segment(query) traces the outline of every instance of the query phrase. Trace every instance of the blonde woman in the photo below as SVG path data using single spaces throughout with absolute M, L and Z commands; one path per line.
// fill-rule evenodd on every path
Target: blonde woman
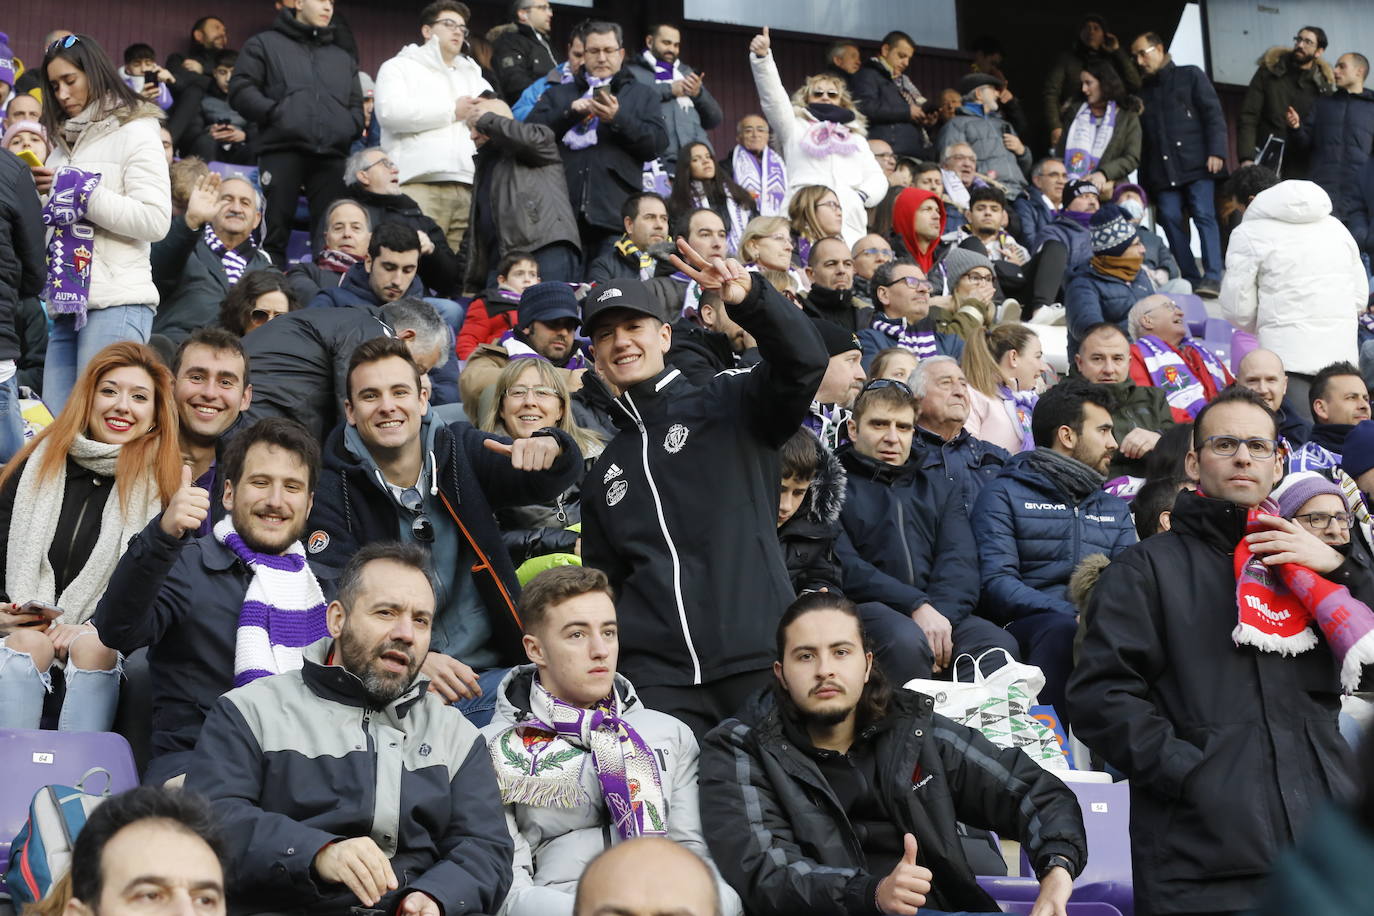
M 1000 324 L 986 332 L 976 332 L 968 336 L 961 363 L 969 388 L 970 408 L 965 427 L 975 437 L 999 446 L 1013 454 L 1034 448 L 1031 426 L 1031 416 L 1041 388 L 1046 367 L 1041 340 L 1030 327 L 1019 323 Z
M 843 229 L 843 211 L 837 195 L 830 188 L 817 185 L 809 185 L 796 190 L 789 203 L 788 214 L 795 244 L 794 263 L 800 268 L 808 266 L 811 247 L 822 239 L 841 236 Z
M 749 269 L 758 271 L 777 289 L 794 300 L 805 287 L 801 272 L 793 267 L 792 256 L 795 245 L 791 233 L 789 220 L 779 216 L 757 217 L 750 221 L 741 237 L 739 249 L 739 260 Z
M 851 247 L 867 233 L 867 208 L 877 207 L 888 190 L 887 178 L 866 143 L 867 122 L 854 103 L 845 84 L 836 76 L 825 74 L 811 76 L 789 99 L 783 86 L 771 50 L 767 29 L 750 42 L 750 62 L 763 110 L 783 154 L 787 173 L 789 198 L 801 188 L 813 184 L 833 189 L 843 214 L 841 237 Z

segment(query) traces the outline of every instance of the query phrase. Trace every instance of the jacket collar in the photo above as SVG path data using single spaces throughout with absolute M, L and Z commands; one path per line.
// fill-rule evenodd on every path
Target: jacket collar
M 900 466 L 892 466 L 858 452 L 851 443 L 845 443 L 835 453 L 847 472 L 857 479 L 866 479 L 888 486 L 909 481 L 917 474 L 920 464 L 920 456 L 913 449 L 906 462 Z
M 531 714 L 530 696 L 538 668 L 533 664 L 523 664 L 510 669 L 497 688 L 496 708 L 493 717 L 494 722 L 512 725 L 524 720 Z M 634 713 L 645 708 L 639 699 L 630 681 L 617 672 L 614 677 L 614 688 L 621 703 L 622 714 Z
M 305 648 L 302 675 L 305 683 L 316 695 L 324 699 L 359 708 L 374 709 L 360 678 L 332 660 L 335 646 L 332 637 L 326 637 Z M 430 679 L 418 673 L 415 679 L 404 693 L 384 708 L 398 720 L 403 720 L 413 706 L 424 698 Z
M 212 533 L 199 538 L 201 550 L 201 562 L 208 569 L 214 571 L 222 571 L 230 569 L 236 564 L 240 562 L 238 557 L 233 551 L 223 544 Z
M 325 45 L 334 43 L 335 31 L 333 25 L 320 28 L 308 26 L 299 20 L 295 15 L 295 11 L 289 8 L 283 7 L 274 24 L 275 29 L 294 41 L 305 44 Z
M 1308 440 L 1338 455 L 1343 454 L 1346 439 L 1354 425 L 1346 424 L 1317 423 L 1312 426 Z
M 1248 509 L 1228 501 L 1206 497 L 1195 491 L 1183 490 L 1177 495 L 1171 517 L 1171 532 L 1194 537 L 1229 555 L 1245 534 Z
M 341 282 L 340 287 L 347 290 L 364 299 L 371 305 L 382 307 L 385 303 L 380 302 L 370 285 L 370 277 L 366 262 L 361 260 L 351 266 Z M 424 298 L 424 289 L 417 274 L 405 294 L 405 298 Z
M 633 386 L 614 400 L 620 409 L 612 413 L 617 426 L 624 428 L 633 427 L 637 422 L 644 422 L 647 415 L 654 413 L 666 399 L 688 385 L 678 368 L 667 367 L 659 374 Z

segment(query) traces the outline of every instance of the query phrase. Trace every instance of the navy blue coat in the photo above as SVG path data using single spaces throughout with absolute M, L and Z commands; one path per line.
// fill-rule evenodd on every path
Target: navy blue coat
M 1364 89 L 1358 96 L 1341 89 L 1329 96 L 1318 96 L 1312 110 L 1296 133 L 1296 144 L 1310 150 L 1309 178 L 1325 190 L 1332 200 L 1333 214 L 1344 222 L 1352 209 L 1361 170 L 1374 148 L 1374 89 Z M 1363 244 L 1365 239 L 1356 235 L 1356 243 Z
M 1356 177 L 1355 185 L 1352 189 L 1346 202 L 1348 209 L 1346 220 L 1346 225 L 1358 246 L 1365 252 L 1374 251 L 1374 210 L 1374 158 L 1370 158 L 1361 167 Z
M 1213 177 L 1206 169 L 1206 161 L 1209 156 L 1225 159 L 1228 153 L 1226 122 L 1216 91 L 1203 71 L 1194 66 L 1179 66 L 1170 61 L 1154 75 L 1145 78 L 1139 95 L 1144 105 L 1142 119 L 1142 152 L 1140 168 L 1142 183 L 1151 193 L 1183 187 L 1196 181 Z
M 884 65 L 869 58 L 849 80 L 849 87 L 855 103 L 869 122 L 868 138 L 887 141 L 899 157 L 936 158 L 923 132 L 912 120 L 908 103 Z
M 915 453 L 898 468 L 857 453 L 851 445 L 844 445 L 836 452 L 847 473 L 845 504 L 840 517 L 843 531 L 835 547 L 842 566 L 844 595 L 856 602 L 879 602 L 907 614 L 928 602 L 957 625 L 971 613 L 979 595 L 976 546 L 962 502 L 962 491 L 939 476 L 920 470 L 921 455 Z
M 1115 496 L 1096 489 L 1077 505 L 1028 460 L 1033 451 L 1013 456 L 998 477 L 984 486 L 973 507 L 972 528 L 979 556 L 980 576 L 986 599 L 983 606 L 999 620 L 1010 621 L 1047 611 L 1076 615 L 1078 611 L 1066 595 L 1070 576 L 1086 555 L 1100 552 L 1111 558 L 1138 540 L 1127 503 Z
M 1038 234 L 1034 237 L 1033 252 L 1038 254 L 1046 241 L 1055 240 L 1062 242 L 1068 250 L 1069 255 L 1067 265 L 1069 270 L 1086 265 L 1092 257 L 1091 232 L 1089 228 L 1066 216 L 1057 216 L 1044 223 Z
M 1055 219 L 1055 214 L 1046 208 L 1046 199 L 1043 193 L 1033 185 L 1029 185 L 1025 194 L 1015 199 L 1011 204 L 1020 226 L 1019 240 L 1029 249 L 1038 244 L 1039 233 Z
M 1085 333 L 1092 325 L 1105 321 L 1117 324 L 1123 332 L 1127 332 L 1127 317 L 1132 306 L 1139 300 L 1156 292 L 1154 285 L 1147 271 L 1142 268 L 1131 283 L 1100 273 L 1089 264 L 1071 272 L 1066 284 L 1064 301 L 1069 339 L 1069 359 L 1071 364 Z
M 309 308 L 344 307 L 351 306 L 381 306 L 386 304 L 379 300 L 370 286 L 368 269 L 365 263 L 360 261 L 352 266 L 344 276 L 337 287 L 321 290 L 308 304 Z M 417 273 L 405 294 L 406 298 L 424 298 L 426 293 Z
M 996 477 L 1010 457 L 1009 453 L 1001 447 L 973 436 L 964 428 L 951 440 L 946 441 L 939 436 L 918 426 L 912 452 L 919 456 L 921 469 L 929 474 L 942 475 L 961 490 L 963 507 L 968 513 L 985 484 Z

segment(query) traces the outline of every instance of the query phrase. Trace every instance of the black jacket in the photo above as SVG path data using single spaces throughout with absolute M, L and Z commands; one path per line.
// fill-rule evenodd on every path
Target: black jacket
M 685 378 L 692 384 L 699 387 L 705 386 L 720 372 L 758 363 L 757 349 L 752 349 L 740 355 L 734 352 L 727 334 L 707 329 L 686 318 L 681 318 L 672 324 L 672 340 L 666 358 L 667 365 L 680 370 Z
M 290 266 L 286 271 L 286 276 L 299 304 L 303 307 L 309 304 L 321 291 L 338 287 L 341 283 L 344 274 L 325 268 L 313 261 L 305 261 Z
M 318 156 L 347 156 L 352 141 L 363 129 L 362 98 L 355 59 L 335 43 L 334 27 L 312 28 L 299 21 L 288 7 L 282 9 L 271 29 L 249 37 L 239 54 L 230 84 L 230 105 L 256 127 L 255 148 L 261 153 L 288 151 Z
M 343 308 L 312 308 L 293 312 L 268 322 L 242 338 L 251 365 L 254 396 L 246 416 L 250 423 L 269 416 L 286 416 L 301 422 L 321 442 L 342 416 L 349 359 L 358 345 L 375 337 L 394 335 L 375 305 Z
M 1215 89 L 1203 70 L 1191 65 L 1179 66 L 1169 60 L 1157 73 L 1144 79 L 1139 95 L 1144 105 L 1142 116 L 1142 151 L 1140 169 L 1142 183 L 1152 193 L 1177 188 L 1214 176 L 1206 170 L 1206 161 L 1209 155 L 1225 159 L 1228 153 L 1226 121 Z
M 909 105 L 885 65 L 870 57 L 849 80 L 849 87 L 855 103 L 869 122 L 868 138 L 887 141 L 898 156 L 929 160 L 937 159 L 924 129 L 912 121 Z
M 1268 49 L 1260 58 L 1241 105 L 1236 123 L 1238 156 L 1240 160 L 1252 159 L 1271 135 L 1291 143 L 1294 134 L 1286 122 L 1286 111 L 1291 106 L 1303 122 L 1307 119 L 1317 98 L 1331 92 L 1334 86 L 1332 67 L 1325 59 L 1316 59 L 1306 71 L 1295 63 L 1291 46 L 1275 46 Z M 1308 157 L 1305 152 L 1290 145 L 1284 152 L 1283 175 L 1285 179 L 1306 178 Z
M 840 519 L 844 530 L 836 547 L 844 570 L 844 593 L 855 602 L 878 602 L 907 614 L 928 603 L 956 624 L 968 617 L 979 598 L 977 551 L 963 501 L 963 489 L 946 481 L 943 476 L 921 470 L 922 456 L 914 451 L 903 466 L 895 467 L 858 453 L 850 443 L 836 451 L 847 473 L 846 500 Z
M 221 260 L 204 240 L 203 230 L 191 230 L 183 217 L 172 218 L 167 236 L 152 245 L 150 257 L 153 278 L 160 295 L 160 304 L 154 316 L 152 331 L 167 337 L 175 344 L 179 344 L 198 328 L 217 325 L 222 302 L 232 287 Z M 236 250 L 248 260 L 244 273 L 273 267 L 270 258 L 249 241 Z
M 459 288 L 462 266 L 458 256 L 450 247 L 444 232 L 433 219 L 423 213 L 417 203 L 406 194 L 380 194 L 366 189 L 359 185 L 348 187 L 347 196 L 361 204 L 368 214 L 369 223 L 374 229 L 384 221 L 396 222 L 424 233 L 434 245 L 434 250 L 420 257 L 418 275 L 423 284 L 441 297 L 450 297 L 462 292 Z
M 853 288 L 838 290 L 813 285 L 802 303 L 803 311 L 810 316 L 829 321 L 856 334 L 870 327 L 874 313 L 873 307 L 862 305 L 855 300 Z
M 1330 96 L 1318 97 L 1296 133 L 1297 145 L 1309 151 L 1308 178 L 1319 185 L 1331 198 L 1334 216 L 1345 222 L 1355 205 L 1354 198 L 1359 194 L 1359 175 L 1374 148 L 1374 89 L 1365 88 L 1358 96 L 1339 88 Z M 1356 238 L 1357 243 L 1363 243 L 1364 239 Z
M 1068 715 L 1080 739 L 1130 779 L 1132 852 L 1137 914 L 1148 900 L 1150 913 L 1251 909 L 1275 855 L 1292 841 L 1325 798 L 1353 793 L 1350 752 L 1337 727 L 1341 690 L 1336 663 L 1324 639 L 1313 649 L 1293 657 L 1234 645 L 1231 634 L 1237 620 L 1233 549 L 1245 533 L 1246 509 L 1184 491 L 1174 505 L 1171 529 L 1119 554 L 1103 572 L 1082 618 L 1085 629 L 1078 664 L 1068 683 Z M 1346 586 L 1358 601 L 1374 602 L 1374 578 L 1359 562 L 1348 561 L 1325 578 Z
M 719 376 L 703 387 L 694 386 L 673 368 L 630 388 L 616 399 L 613 417 L 619 431 L 588 474 L 582 489 L 584 563 L 606 572 L 617 593 L 621 636 L 620 670 L 638 686 L 703 684 L 742 672 L 763 670 L 773 661 L 774 626 L 793 595 L 775 533 L 781 470 L 778 450 L 802 423 L 829 361 L 812 322 L 756 273 L 743 302 L 730 306 L 731 317 L 757 338 L 762 362 L 751 370 Z
M 20 353 L 17 359 L 17 383 L 22 387 L 28 387 L 36 394 L 41 393 L 48 340 L 47 317 L 37 296 L 30 296 L 20 300 L 15 316 L 15 330 L 19 343 Z
M 491 60 L 497 79 L 497 87 L 508 104 L 514 105 L 526 88 L 537 79 L 547 75 L 557 64 L 548 37 L 540 34 L 530 25 L 523 23 L 511 23 L 492 30 L 488 35 L 492 45 Z
M 92 619 L 106 645 L 126 654 L 147 646 L 152 682 L 152 760 L 143 776 L 148 785 L 158 785 L 185 771 L 205 719 L 220 696 L 233 687 L 235 649 L 239 619 L 252 574 L 239 557 L 212 536 L 173 539 L 161 530 L 161 514 L 131 540 L 112 577 Z M 327 601 L 334 595 L 333 572 L 311 564 Z
M 632 253 L 628 249 L 635 248 L 627 236 L 623 236 L 616 243 L 592 261 L 587 270 L 587 281 L 591 283 L 602 283 L 619 279 L 637 279 L 641 276 L 637 247 Z
M 756 696 L 738 718 L 728 719 L 704 738 L 700 767 L 700 806 L 713 861 L 755 916 L 868 916 L 875 913 L 876 889 L 884 874 L 870 873 L 857 831 L 816 761 L 825 752 L 797 744 L 771 689 Z M 930 696 L 900 689 L 894 691 L 887 716 L 863 728 L 855 740 L 873 744 L 880 803 L 898 835 L 912 832 L 918 843 L 918 863 L 934 872 L 929 905 L 947 911 L 999 912 L 993 898 L 978 886 L 958 836 L 958 823 L 995 830 L 1002 838 L 1018 838 L 1035 868 L 1043 867 L 1054 854 L 1065 858 L 1076 876 L 1086 863 L 1088 851 L 1082 817 L 1075 795 L 1057 778 L 1016 749 L 999 749 L 976 731 L 935 714 Z
M 68 458 L 65 467 L 65 480 L 62 505 L 52 539 L 48 545 L 47 558 L 54 574 L 55 594 L 60 595 L 82 570 L 88 557 L 93 553 L 102 529 L 102 514 L 111 492 L 116 486 L 115 478 L 101 476 Z M 22 464 L 6 483 L 4 490 L 0 492 L 0 531 L 6 534 L 0 546 L 0 579 L 5 574 L 14 502 L 24 468 Z M 7 583 L 3 593 L 6 600 L 21 604 L 35 596 L 10 594 Z
M 0 155 L 0 360 L 20 358 L 20 344 L 15 325 L 19 300 L 38 296 L 42 292 L 46 277 L 46 257 L 45 232 L 41 219 L 41 204 L 28 167 L 13 153 L 4 150 Z
M 570 203 L 575 213 L 589 224 L 610 231 L 622 231 L 621 208 L 626 198 L 642 189 L 643 164 L 661 155 L 667 144 L 667 135 L 659 109 L 659 101 L 653 90 L 637 82 L 628 70 L 622 69 L 612 79 L 608 87 L 619 103 L 619 112 L 613 121 L 599 124 L 597 144 L 577 151 L 561 142 L 561 138 L 584 119 L 571 109 L 572 103 L 584 95 L 589 87 L 582 71 L 572 83 L 553 86 L 544 93 L 527 119 L 528 124 L 547 124 L 559 140 L 559 151 L 563 161 Z
M 834 547 L 841 532 L 839 520 L 846 496 L 846 472 L 834 453 L 819 440 L 815 439 L 818 461 L 818 471 L 807 494 L 793 516 L 777 530 L 789 577 L 797 594 L 823 589 L 836 594 L 843 594 L 842 583 L 843 573 Z
M 971 512 L 972 506 L 983 486 L 998 475 L 1010 456 L 1006 449 L 973 436 L 965 429 L 961 428 L 954 438 L 948 441 L 918 425 L 913 442 L 913 453 L 919 457 L 919 467 L 928 474 L 941 476 L 961 490 L 962 504 L 966 514 Z

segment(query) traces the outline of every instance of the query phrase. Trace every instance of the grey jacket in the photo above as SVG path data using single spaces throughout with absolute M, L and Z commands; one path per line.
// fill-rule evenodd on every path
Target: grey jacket
M 195 329 L 218 324 L 220 304 L 232 286 L 219 258 L 204 241 L 203 230 L 192 230 L 182 218 L 174 218 L 166 237 L 152 245 L 150 256 L 153 279 L 160 295 L 160 305 L 154 316 L 152 332 L 168 337 L 175 344 L 179 344 Z M 244 273 L 273 267 L 271 260 L 262 250 L 252 246 Z
M 690 105 L 684 106 L 673 96 L 671 83 L 658 83 L 654 69 L 647 63 L 642 52 L 636 55 L 627 56 L 626 67 L 638 81 L 656 92 L 661 102 L 662 119 L 668 135 L 668 143 L 660 157 L 671 173 L 681 148 L 692 142 L 709 142 L 708 132 L 723 121 L 723 109 L 704 85 L 696 98 L 688 98 Z M 679 70 L 684 78 L 696 71 L 679 61 Z
M 517 804 L 505 806 L 506 823 L 515 844 L 513 884 L 500 911 L 501 916 L 571 916 L 579 877 L 588 863 L 611 844 L 610 823 L 594 766 L 583 765 L 579 779 L 586 797 L 597 801 L 575 809 Z M 699 746 L 689 726 L 667 714 L 645 708 L 627 678 L 616 675 L 616 689 L 622 703 L 624 719 L 639 733 L 658 759 L 668 817 L 668 837 L 692 850 L 710 863 L 698 810 L 697 777 Z M 481 731 L 489 745 L 497 736 L 529 715 L 529 697 L 536 668 L 533 664 L 512 668 L 500 684 L 492 722 Z M 724 916 L 738 916 L 743 910 L 738 896 L 718 874 L 716 878 Z
M 1026 177 L 1032 164 L 1031 154 L 1028 145 L 1020 155 L 1014 155 L 1006 147 L 1003 140 L 1005 134 L 1016 134 L 1015 129 L 996 112 L 986 116 L 974 113 L 965 106 L 959 109 L 956 114 L 941 130 L 938 136 L 937 147 L 941 154 L 950 144 L 965 143 L 971 146 L 977 159 L 977 169 L 979 173 L 993 176 L 1005 189 L 1008 200 L 1018 198 L 1025 190 L 1027 183 Z

